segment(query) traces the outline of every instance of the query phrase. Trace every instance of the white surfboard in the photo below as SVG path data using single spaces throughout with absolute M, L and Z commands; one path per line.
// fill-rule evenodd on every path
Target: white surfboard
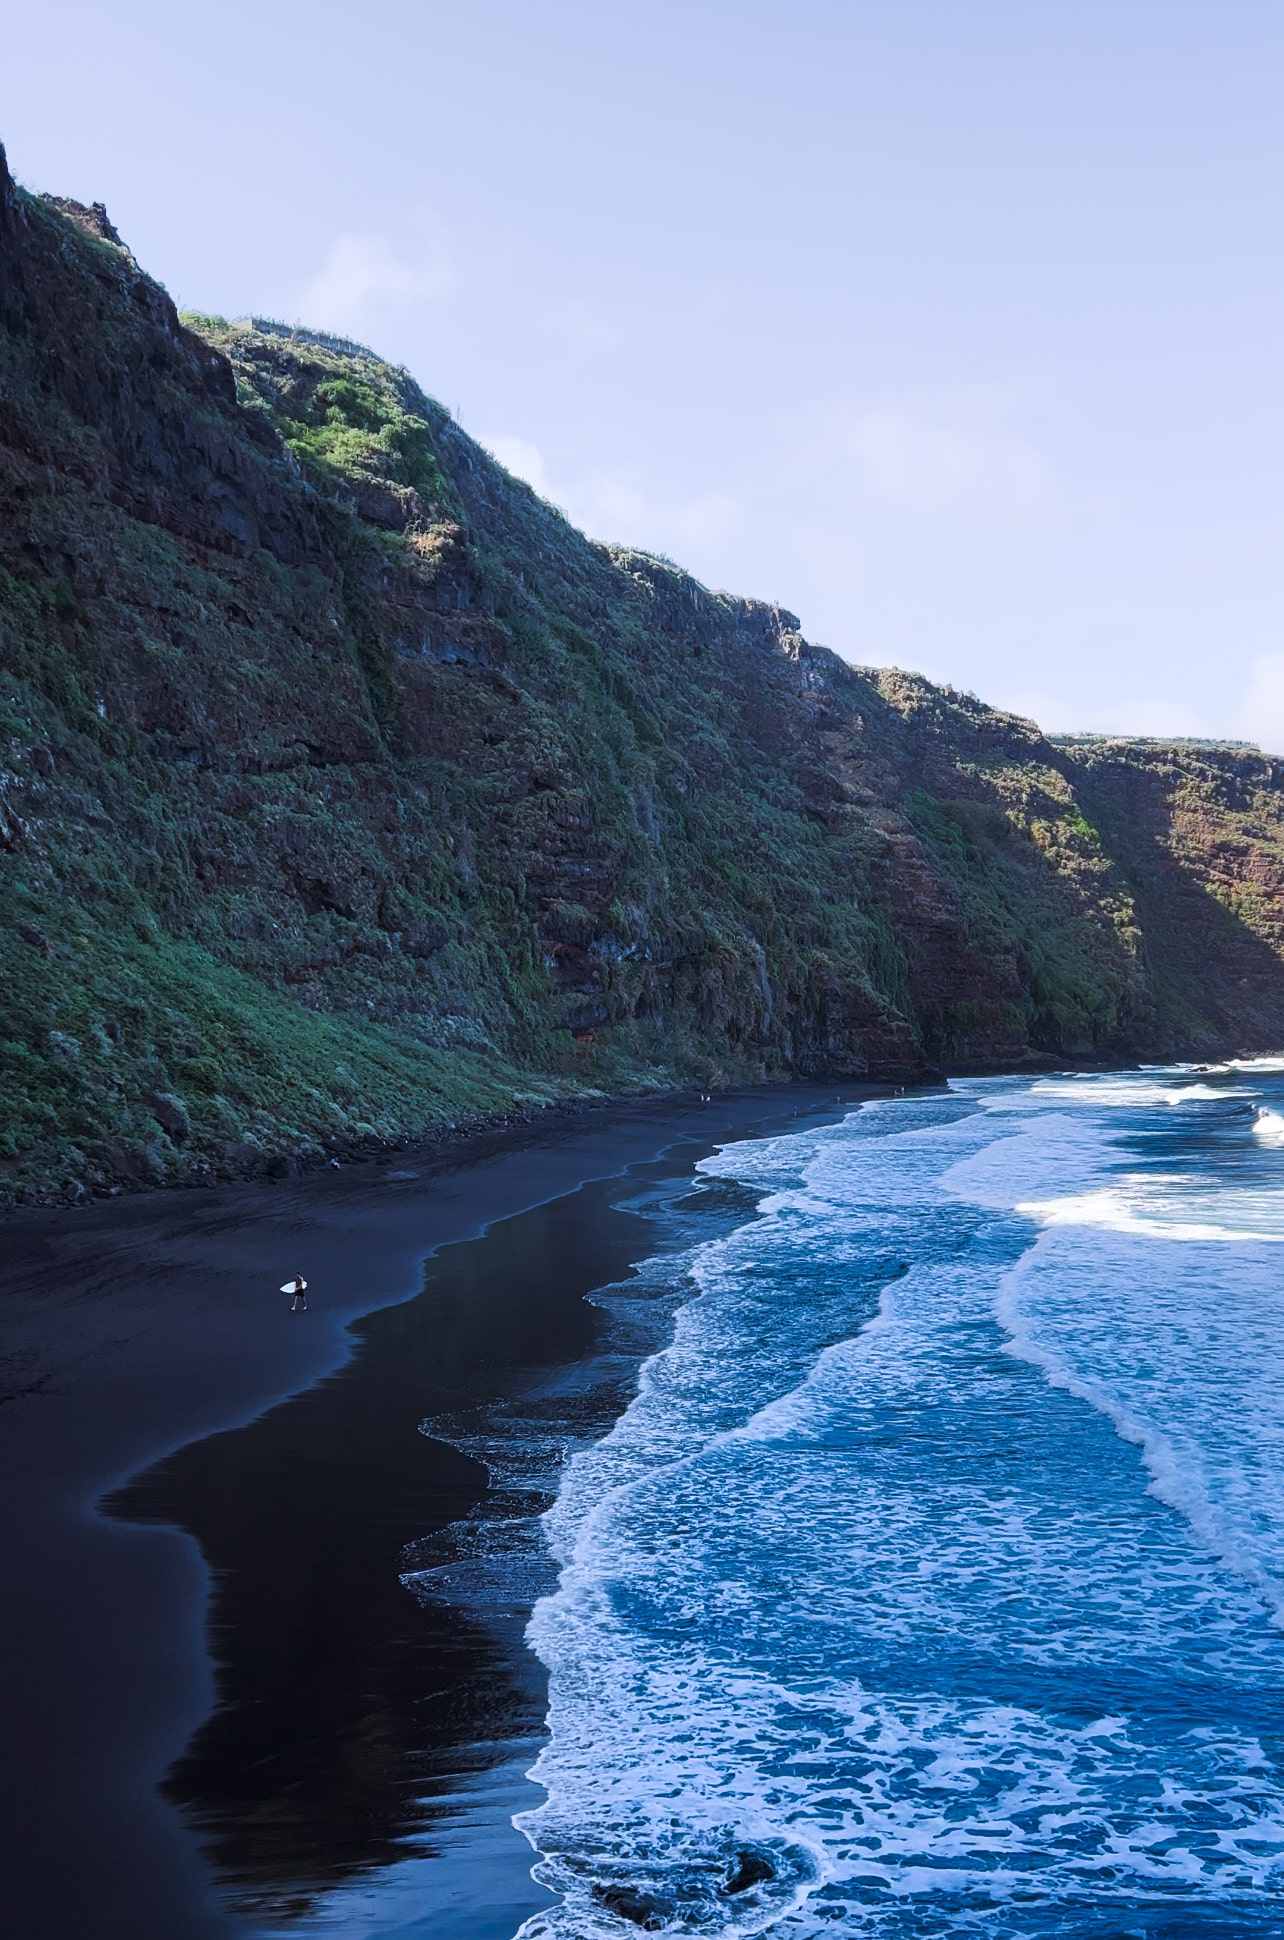
M 282 1293 L 294 1293 L 297 1291 L 306 1291 L 308 1283 L 304 1280 L 296 1289 L 296 1282 L 286 1283 L 279 1288 Z

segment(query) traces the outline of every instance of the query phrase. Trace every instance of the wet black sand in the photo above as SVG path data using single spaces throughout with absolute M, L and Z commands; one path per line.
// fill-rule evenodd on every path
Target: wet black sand
M 482 1238 L 447 1248 L 429 1263 L 420 1297 L 357 1322 L 357 1355 L 333 1377 L 242 1429 L 194 1444 L 117 1497 L 114 1510 L 174 1522 L 195 1535 L 214 1573 L 211 1619 L 221 1701 L 166 1786 L 206 1835 L 210 1857 L 241 1908 L 269 1923 L 301 1913 L 312 1896 L 399 1862 L 408 1846 L 451 1854 L 446 1869 L 417 1866 L 419 1913 L 435 1936 L 461 1858 L 451 1838 L 456 1797 L 493 1769 L 505 1765 L 507 1791 L 522 1795 L 520 1771 L 532 1761 L 544 1713 L 543 1681 L 520 1636 L 527 1609 L 502 1579 L 475 1610 L 410 1595 L 400 1581 L 404 1548 L 467 1516 L 489 1483 L 477 1456 L 416 1430 L 425 1415 L 467 1434 L 514 1410 L 578 1432 L 602 1432 L 626 1400 L 633 1366 L 601 1352 L 606 1318 L 583 1295 L 626 1271 L 653 1244 L 648 1221 L 614 1207 L 621 1182 L 592 1185 L 494 1226 Z M 483 1921 L 480 1893 L 494 1910 L 470 1935 L 511 1937 L 522 1915 L 543 1902 L 528 1878 L 532 1855 L 518 1834 L 488 1841 L 487 1880 L 474 1882 L 472 1920 Z M 537 1513 L 550 1499 L 536 1487 L 507 1507 Z M 678 1163 L 705 1149 L 694 1144 L 673 1155 Z M 590 1372 L 567 1391 L 569 1370 Z
M 310 1930 L 319 1907 L 328 1932 L 498 1940 L 545 1899 L 527 1876 L 531 1855 L 507 1819 L 541 1795 L 520 1776 L 536 1750 L 543 1713 L 542 1676 L 520 1639 L 534 1578 L 475 1602 L 414 1598 L 400 1582 L 404 1549 L 469 1513 L 488 1486 L 476 1456 L 418 1432 L 423 1418 L 540 1410 L 574 1433 L 600 1433 L 626 1398 L 635 1362 L 604 1337 L 602 1313 L 582 1298 L 650 1250 L 648 1222 L 620 1207 L 645 1179 L 684 1174 L 712 1144 L 832 1107 L 833 1089 L 793 1087 L 722 1096 L 710 1107 L 653 1103 L 606 1108 L 573 1128 L 452 1167 L 406 1159 L 279 1186 L 167 1195 L 68 1214 L 15 1216 L 0 1229 L 6 1404 L 0 1408 L 0 1513 L 5 1531 L 0 1653 L 6 1700 L 0 1918 L 15 1940 L 172 1940 Z M 292 1315 L 274 1287 L 299 1265 L 313 1283 L 309 1315 Z M 118 1518 L 106 1521 L 94 1507 L 107 1490 Z M 518 1508 L 535 1513 L 546 1499 L 536 1486 Z

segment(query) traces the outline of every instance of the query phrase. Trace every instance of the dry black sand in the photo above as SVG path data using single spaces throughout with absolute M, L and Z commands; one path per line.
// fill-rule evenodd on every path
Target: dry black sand
M 833 1109 L 832 1087 L 769 1088 L 720 1096 L 710 1106 L 660 1101 L 606 1107 L 573 1124 L 451 1163 L 405 1157 L 283 1184 L 164 1194 L 67 1212 L 14 1215 L 0 1227 L 3 1403 L 0 1407 L 0 1677 L 5 1683 L 0 1928 L 16 1940 L 198 1940 L 287 1929 L 337 1892 L 384 1895 L 386 1931 L 456 1940 L 499 1940 L 546 1898 L 528 1879 L 531 1856 L 507 1816 L 541 1796 L 520 1774 L 535 1753 L 543 1710 L 542 1676 L 520 1639 L 529 1587 L 485 1611 L 411 1597 L 400 1581 L 404 1548 L 467 1513 L 487 1487 L 487 1470 L 472 1456 L 418 1431 L 424 1417 L 466 1416 L 480 1404 L 578 1410 L 578 1431 L 601 1432 L 626 1398 L 633 1370 L 602 1350 L 601 1313 L 582 1298 L 649 1251 L 648 1222 L 617 1206 L 643 1178 L 685 1173 L 713 1144 Z M 298 1269 L 311 1280 L 308 1314 L 292 1314 L 276 1287 Z

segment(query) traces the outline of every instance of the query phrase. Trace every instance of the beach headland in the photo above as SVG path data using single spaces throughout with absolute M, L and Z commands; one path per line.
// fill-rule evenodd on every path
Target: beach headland
M 716 1142 L 818 1115 L 884 1088 L 804 1084 L 719 1094 L 710 1103 L 670 1098 L 612 1104 L 546 1128 L 526 1128 L 450 1158 L 408 1155 L 280 1183 L 173 1192 L 59 1212 L 17 1213 L 0 1226 L 0 1315 L 5 1341 L 0 1412 L 0 1513 L 7 1533 L 0 1619 L 6 1729 L 3 1812 L 10 1855 L 0 1875 L 6 1930 L 28 1940 L 227 1940 L 262 1928 L 228 1909 L 189 1824 L 156 1788 L 216 1702 L 215 1675 L 206 1635 L 211 1575 L 198 1543 L 176 1527 L 108 1519 L 102 1500 L 188 1445 L 255 1420 L 364 1352 L 352 1324 L 422 1293 L 425 1258 L 503 1221 L 683 1147 L 686 1164 Z M 619 1236 L 548 1275 L 553 1354 L 578 1351 L 567 1302 L 621 1271 Z M 485 1475 L 466 1458 L 416 1435 L 425 1388 L 414 1383 L 385 1400 L 410 1455 L 436 1446 L 445 1500 L 466 1504 Z M 443 1391 L 461 1406 L 500 1391 L 484 1338 L 456 1344 Z M 335 1571 L 343 1572 L 342 1536 L 380 1508 L 382 1477 L 375 1461 L 353 1476 L 369 1499 L 335 1505 Z M 238 1470 L 218 1482 L 216 1506 L 229 1527 L 255 1495 L 255 1477 Z M 312 1487 L 307 1454 L 275 1453 L 262 1485 Z M 276 1287 L 299 1270 L 311 1280 L 308 1315 L 292 1314 Z M 419 1533 L 412 1467 L 391 1542 Z M 523 1294 L 525 1330 L 536 1344 L 543 1324 L 539 1274 Z M 248 1559 L 268 1553 L 271 1524 Z M 147 1515 L 145 1487 L 128 1512 Z M 391 1571 L 388 1595 L 406 1597 Z

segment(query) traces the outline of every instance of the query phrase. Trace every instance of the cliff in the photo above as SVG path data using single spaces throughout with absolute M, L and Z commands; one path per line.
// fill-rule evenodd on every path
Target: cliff
M 271 324 L 180 317 L 96 209 L 18 190 L 0 163 L 0 1032 L 0 1196 L 10 1199 L 273 1169 L 592 1093 L 798 1074 L 916 1078 L 933 1069 L 1208 1054 L 1284 1044 L 1284 768 L 1251 749 L 1113 742 L 1051 743 L 1031 724 L 904 673 L 855 668 L 809 643 L 783 609 L 711 592 L 666 560 L 592 543 L 481 450 L 411 378 L 360 347 Z

